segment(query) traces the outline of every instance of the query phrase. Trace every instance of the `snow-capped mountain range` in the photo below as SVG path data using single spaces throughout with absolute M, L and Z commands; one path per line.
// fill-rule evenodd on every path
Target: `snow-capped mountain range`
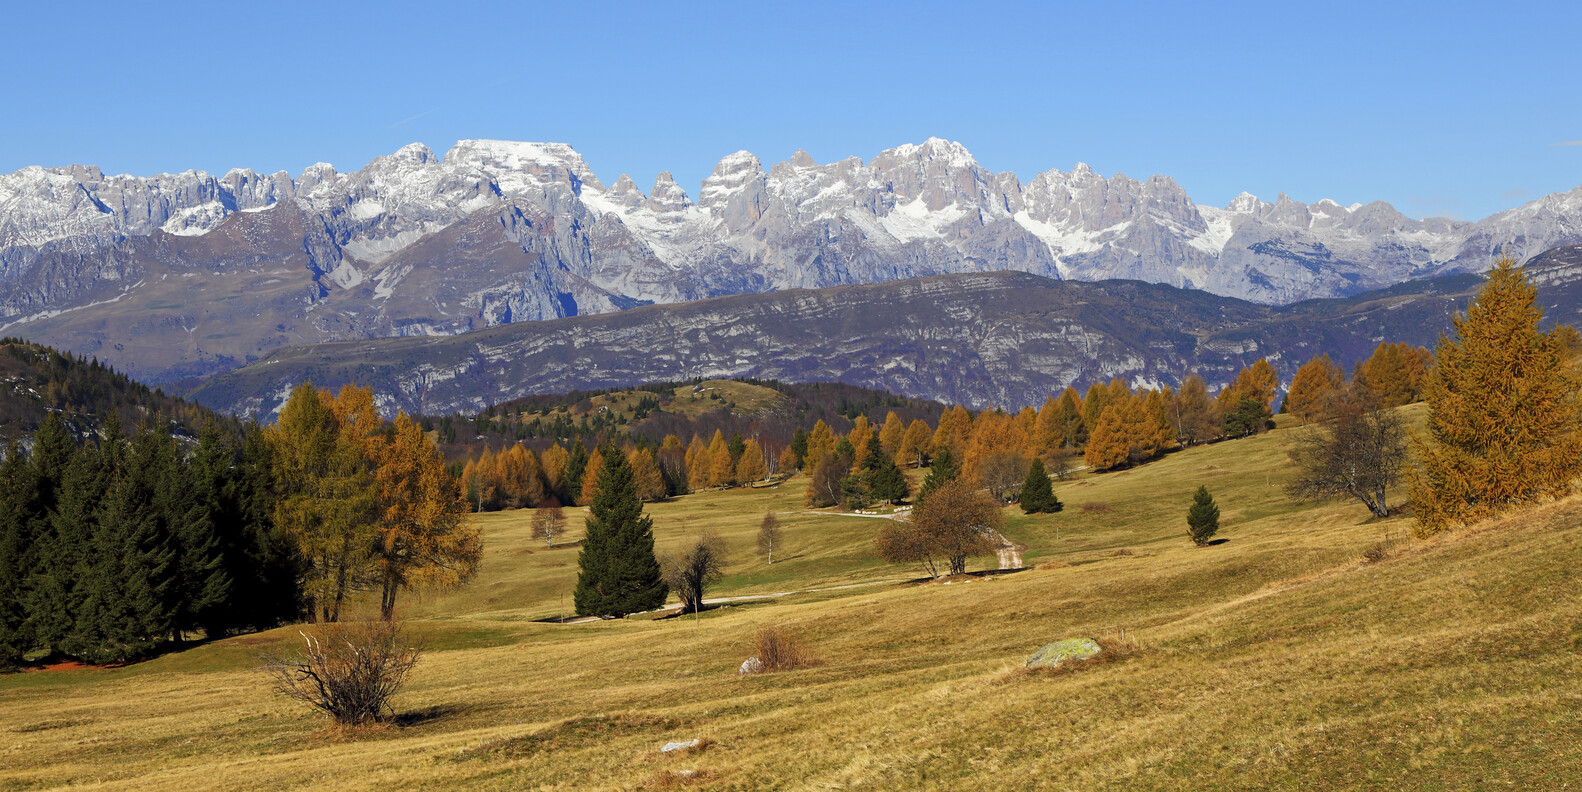
M 445 334 L 510 322 L 617 310 L 649 302 L 674 302 L 728 294 L 878 282 L 935 274 L 1016 270 L 1077 281 L 1126 278 L 1193 288 L 1270 305 L 1354 293 L 1424 276 L 1485 269 L 1497 246 L 1526 257 L 1582 238 L 1582 186 L 1476 222 L 1408 218 L 1381 202 L 1345 207 L 1326 200 L 1308 206 L 1282 195 L 1271 203 L 1243 193 L 1224 208 L 1199 206 L 1170 178 L 1101 177 L 1085 165 L 1043 173 L 1029 181 L 984 169 L 960 143 L 933 138 L 882 152 L 867 162 L 855 157 L 820 165 L 803 151 L 768 168 L 745 150 L 723 158 L 693 199 L 664 172 L 646 194 L 625 174 L 606 186 L 568 144 L 462 140 L 442 157 L 415 143 L 347 174 L 321 162 L 296 177 L 237 169 L 218 177 L 197 170 L 149 177 L 106 176 L 93 166 L 31 167 L 0 177 L 0 319 L 11 331 L 104 357 L 150 379 L 173 379 L 230 367 L 287 343 L 396 335 Z

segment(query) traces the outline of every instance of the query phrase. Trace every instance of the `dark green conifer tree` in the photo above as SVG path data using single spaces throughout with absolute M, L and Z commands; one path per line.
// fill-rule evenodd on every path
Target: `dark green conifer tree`
M 24 601 L 24 582 L 30 573 L 34 559 L 32 535 L 33 519 L 31 512 L 36 490 L 30 465 L 24 460 L 20 448 L 13 443 L 0 464 L 0 670 L 16 667 L 33 646 Z
M 920 488 L 917 499 L 919 504 L 933 491 L 946 483 L 957 479 L 960 475 L 960 470 L 948 445 L 942 444 L 932 463 L 930 471 Z
M 877 432 L 870 434 L 864 466 L 867 474 L 869 493 L 873 499 L 893 504 L 903 500 L 910 494 L 907 480 L 890 455 L 884 453 Z
M 301 615 L 303 604 L 300 582 L 303 565 L 296 546 L 276 526 L 273 520 L 275 505 L 271 450 L 258 426 L 250 425 L 245 430 L 240 459 L 235 468 L 225 518 L 238 526 L 239 538 L 226 546 L 226 566 L 234 587 L 230 615 L 234 623 L 204 625 L 213 634 L 242 627 L 265 629 Z
M 37 508 L 45 513 L 55 508 L 57 492 L 68 465 L 76 450 L 76 446 L 58 413 L 51 412 L 41 425 L 34 439 L 34 445 L 28 460 L 32 468 L 37 490 Z
M 854 460 L 856 455 L 854 446 L 848 437 L 843 437 L 837 444 L 835 451 L 836 455 L 845 460 L 848 468 Z
M 579 575 L 574 594 L 575 611 L 580 615 L 594 615 L 611 618 L 662 607 L 668 593 L 654 549 L 652 519 L 644 514 L 634 475 L 624 453 L 612 446 L 603 452 L 597 489 L 587 520 L 587 531 L 579 557 Z
M 808 434 L 804 429 L 799 427 L 794 434 L 792 439 L 791 446 L 792 451 L 796 459 L 796 465 L 798 469 L 806 469 L 808 466 L 807 454 L 808 442 Z
M 80 601 L 84 595 L 82 582 L 89 574 L 92 562 L 90 553 L 98 516 L 98 503 L 106 487 L 100 448 L 82 447 L 72 452 L 51 494 L 54 503 L 36 536 L 39 544 L 39 559 L 27 584 L 29 618 L 35 643 L 47 656 L 65 652 L 75 630 Z M 47 461 L 41 458 L 35 468 L 43 481 Z
M 1062 510 L 1063 505 L 1053 492 L 1051 482 L 1041 458 L 1036 457 L 1032 460 L 1018 499 L 1019 503 L 1025 514 L 1046 513 L 1054 513 Z
M 233 454 L 230 444 L 211 423 L 202 430 L 193 457 L 184 464 L 168 435 L 150 440 L 159 468 L 156 480 L 156 503 L 170 529 L 178 549 L 176 581 L 172 587 L 171 618 L 177 633 L 194 631 L 227 622 L 224 612 L 231 597 L 232 581 L 225 561 L 226 539 L 239 540 L 241 526 L 234 523 L 227 525 L 229 537 L 222 538 L 220 521 L 226 518 L 229 490 L 235 487 L 229 475 Z
M 569 456 L 563 480 L 564 484 L 560 496 L 561 503 L 568 505 L 588 505 L 576 503 L 582 491 L 583 479 L 589 460 L 589 452 L 580 438 L 573 438 L 568 445 Z
M 104 495 L 94 538 L 90 574 L 80 582 L 83 594 L 70 647 L 71 654 L 96 663 L 122 661 L 146 654 L 168 638 L 173 631 L 172 608 L 178 573 L 178 555 L 156 503 L 152 480 L 159 472 L 141 467 L 141 463 L 150 462 L 147 449 L 141 448 L 124 458 L 139 465 L 109 467 L 111 485 Z
M 1190 535 L 1196 545 L 1201 546 L 1206 545 L 1218 529 L 1219 510 L 1206 486 L 1200 486 L 1196 492 L 1187 516 Z

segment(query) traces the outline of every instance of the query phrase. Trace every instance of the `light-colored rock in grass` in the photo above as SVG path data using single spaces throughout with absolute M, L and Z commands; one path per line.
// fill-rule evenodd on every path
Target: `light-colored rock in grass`
M 667 753 L 695 748 L 701 744 L 701 740 L 697 738 L 685 741 L 666 743 L 661 749 L 661 753 Z
M 1069 660 L 1083 660 L 1098 655 L 1102 649 L 1097 642 L 1089 638 L 1077 638 L 1060 640 L 1042 647 L 1031 656 L 1026 664 L 1030 669 L 1043 667 L 1054 668 Z
M 750 657 L 741 664 L 738 671 L 739 675 L 758 673 L 762 672 L 764 669 L 763 663 L 756 657 Z

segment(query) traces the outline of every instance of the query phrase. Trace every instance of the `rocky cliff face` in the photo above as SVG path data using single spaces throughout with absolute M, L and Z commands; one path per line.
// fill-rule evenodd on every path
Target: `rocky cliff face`
M 1043 173 L 1028 182 L 982 168 L 960 143 L 933 140 L 821 165 L 803 152 L 768 168 L 747 151 L 726 156 L 703 183 L 696 202 L 665 173 L 646 194 L 626 175 L 605 187 L 577 152 L 563 144 L 463 140 L 442 157 L 415 143 L 349 174 L 319 163 L 296 177 L 236 170 L 219 177 L 195 171 L 151 177 L 105 176 L 94 167 L 30 168 L 0 177 L 0 322 L 14 333 L 107 359 L 142 378 L 165 381 L 227 369 L 288 343 L 455 333 L 514 322 L 581 315 L 730 294 L 875 283 L 939 274 L 1013 270 L 1068 280 L 1136 279 L 1270 304 L 1354 294 L 1420 277 L 1481 270 L 1499 245 L 1523 255 L 1582 240 L 1582 187 L 1475 223 L 1408 219 L 1382 203 L 1354 206 L 1241 196 L 1224 208 L 1198 206 L 1169 178 L 1102 177 L 1084 165 Z
M 620 313 L 500 326 L 456 336 L 342 342 L 279 350 L 257 363 L 217 376 L 193 394 L 199 402 L 233 413 L 269 417 L 293 386 L 307 379 L 329 388 L 349 383 L 372 386 L 384 410 L 435 413 L 474 410 L 529 394 L 702 377 L 748 376 L 797 382 L 836 381 L 978 407 L 1036 405 L 1061 389 L 1120 377 L 1135 385 L 1175 384 L 1194 371 L 1216 388 L 1262 356 L 1272 360 L 1286 383 L 1299 364 L 1324 351 L 1348 368 L 1384 339 L 1431 346 L 1483 281 L 1474 275 L 1441 276 L 1343 299 L 1317 300 L 1277 307 L 1137 281 L 1070 282 L 1018 272 L 937 276 L 872 285 L 789 291 L 642 307 Z M 1553 320 L 1576 322 L 1582 314 L 1582 249 L 1546 253 L 1528 267 Z

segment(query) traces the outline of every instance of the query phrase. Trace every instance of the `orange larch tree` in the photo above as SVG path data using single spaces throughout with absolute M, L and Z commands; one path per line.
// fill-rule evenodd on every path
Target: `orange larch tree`
M 1320 354 L 1302 365 L 1294 374 L 1286 400 L 1286 411 L 1294 415 L 1303 423 L 1319 420 L 1330 414 L 1344 393 L 1345 383 L 1344 371 L 1326 354 Z
M 764 452 L 760 443 L 756 439 L 750 438 L 744 442 L 744 449 L 737 463 L 735 475 L 736 480 L 743 484 L 748 484 L 762 480 L 768 477 L 769 473 Z
M 1561 330 L 1541 331 L 1542 312 L 1536 290 L 1512 257 L 1501 256 L 1489 272 L 1487 282 L 1464 315 L 1453 317 L 1453 337 L 1441 339 L 1425 389 L 1429 406 L 1426 437 L 1413 438 L 1417 461 L 1408 474 L 1418 535 L 1428 535 L 1479 519 L 1515 505 L 1569 493 L 1582 468 L 1582 408 L 1578 396 L 1578 376 L 1568 363 Z
M 415 421 L 400 412 L 389 435 L 377 435 L 373 445 L 374 474 L 380 517 L 373 557 L 381 593 L 381 618 L 392 620 L 398 591 L 416 587 L 450 588 L 474 577 L 482 556 L 482 533 L 475 527 L 457 481 L 447 471 L 444 458 Z
M 894 411 L 890 411 L 887 415 L 879 435 L 881 443 L 881 448 L 885 455 L 894 459 L 898 453 L 904 440 L 906 424 Z

